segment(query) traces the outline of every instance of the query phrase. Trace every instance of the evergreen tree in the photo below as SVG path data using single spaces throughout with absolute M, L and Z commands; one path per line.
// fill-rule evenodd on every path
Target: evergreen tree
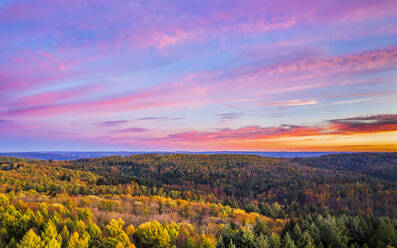
M 258 248 L 270 248 L 270 243 L 267 237 L 266 237 L 262 235 L 261 235 L 256 239 L 255 243 L 255 247 Z
M 286 248 L 297 248 L 294 241 L 291 238 L 289 233 L 287 232 L 284 237 L 283 240 L 283 247 Z
M 62 241 L 62 245 L 63 243 L 62 247 L 65 247 L 69 239 L 70 235 L 69 231 L 66 225 L 65 225 L 62 230 L 61 233 Z
M 308 232 L 304 232 L 303 236 L 304 244 L 305 242 L 304 247 L 305 248 L 316 248 L 315 243 L 314 245 L 314 241 L 310 234 Z
M 17 248 L 17 246 L 14 236 L 7 245 L 6 248 Z
M 270 242 L 270 247 L 273 248 L 280 248 L 281 246 L 280 236 L 278 234 L 274 233 L 272 233 L 270 237 L 269 244 Z

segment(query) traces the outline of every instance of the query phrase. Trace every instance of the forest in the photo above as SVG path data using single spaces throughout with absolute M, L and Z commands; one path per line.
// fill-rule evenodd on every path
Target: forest
M 306 158 L 274 158 L 249 155 L 223 154 L 142 154 L 62 161 L 22 159 L 0 156 L 0 248 L 99 247 L 108 248 L 137 247 L 141 248 L 152 247 L 164 248 L 195 247 L 205 248 L 248 247 L 256 248 L 367 247 L 386 248 L 397 247 L 397 153 L 357 153 L 353 154 L 336 154 Z

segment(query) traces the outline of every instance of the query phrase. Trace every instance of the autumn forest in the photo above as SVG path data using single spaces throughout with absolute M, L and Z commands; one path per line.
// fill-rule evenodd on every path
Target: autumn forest
M 352 154 L 337 154 L 308 158 L 274 158 L 249 155 L 218 154 L 214 155 L 186 154 L 145 154 L 64 161 L 20 159 L 9 157 L 0 157 L 0 247 L 36 248 L 141 247 L 187 247 L 216 248 L 237 247 L 268 248 L 353 247 L 397 247 L 397 153 L 357 153 Z

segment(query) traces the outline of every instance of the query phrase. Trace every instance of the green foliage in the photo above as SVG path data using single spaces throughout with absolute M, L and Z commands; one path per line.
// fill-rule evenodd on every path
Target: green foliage
M 269 240 L 270 246 L 272 248 L 277 248 L 281 247 L 281 243 L 280 236 L 275 233 L 272 233 Z
M 305 248 L 314 248 L 316 247 L 314 243 L 314 241 L 310 234 L 307 232 L 306 231 L 303 235 L 304 245 Z

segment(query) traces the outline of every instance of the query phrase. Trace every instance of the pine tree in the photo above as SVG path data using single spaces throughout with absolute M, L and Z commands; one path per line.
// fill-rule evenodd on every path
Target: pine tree
M 258 248 L 270 248 L 270 243 L 267 237 L 266 237 L 262 235 L 261 235 L 256 239 L 255 244 L 255 246 Z
M 270 237 L 269 244 L 270 242 L 270 247 L 273 248 L 280 248 L 281 246 L 280 236 L 278 234 L 274 233 L 272 233 Z
M 70 235 L 70 234 L 68 229 L 66 225 L 65 225 L 62 230 L 61 232 L 62 242 L 64 247 L 65 245 L 65 243 L 66 245 L 69 239 Z
M 14 236 L 7 245 L 6 248 L 17 248 L 17 246 Z
M 228 248 L 236 248 L 236 246 L 233 242 L 231 238 L 229 244 Z
M 303 237 L 305 244 L 305 246 L 303 247 L 308 248 L 314 248 L 316 247 L 314 243 L 314 241 L 310 234 L 308 232 L 304 232 Z
M 284 237 L 283 240 L 283 247 L 288 248 L 297 248 L 294 241 L 291 238 L 288 232 L 287 232 Z

